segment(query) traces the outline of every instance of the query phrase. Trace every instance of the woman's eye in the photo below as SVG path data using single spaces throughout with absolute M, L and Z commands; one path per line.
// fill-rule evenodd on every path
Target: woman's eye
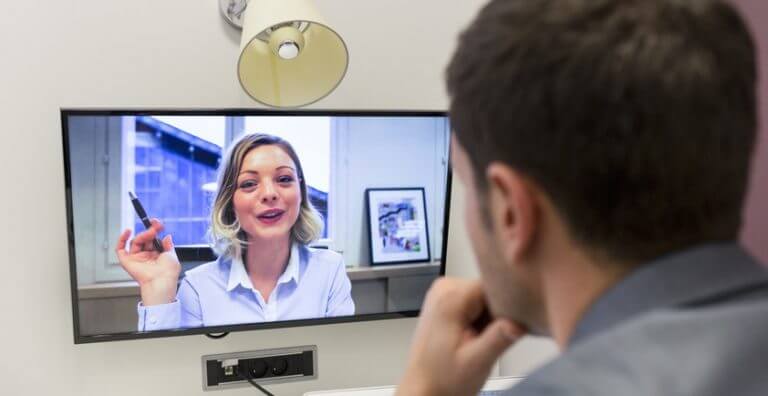
M 289 176 L 282 176 L 278 178 L 278 181 L 281 183 L 289 183 L 294 181 L 293 177 Z
M 239 187 L 243 189 L 248 189 L 253 188 L 257 186 L 257 184 L 255 181 L 247 180 L 249 181 L 245 181 L 240 184 Z

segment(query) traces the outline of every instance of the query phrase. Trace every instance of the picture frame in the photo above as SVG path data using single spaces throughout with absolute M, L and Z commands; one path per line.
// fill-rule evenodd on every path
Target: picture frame
M 430 247 L 425 189 L 421 187 L 405 187 L 403 188 L 369 188 L 365 190 L 366 209 L 369 228 L 369 255 L 371 266 L 413 263 L 427 263 L 431 261 L 431 251 Z

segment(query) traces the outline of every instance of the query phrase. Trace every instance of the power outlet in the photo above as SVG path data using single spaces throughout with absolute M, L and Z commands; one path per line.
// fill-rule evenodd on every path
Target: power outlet
M 263 385 L 304 380 L 317 378 L 317 346 L 301 346 L 295 347 L 211 355 L 202 356 L 203 380 L 203 389 L 207 391 L 240 387 L 251 386 L 241 375 L 245 375 L 258 383 Z

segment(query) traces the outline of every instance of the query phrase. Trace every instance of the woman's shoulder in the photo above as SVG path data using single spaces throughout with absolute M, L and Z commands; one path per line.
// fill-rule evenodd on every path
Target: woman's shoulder
M 344 265 L 344 261 L 343 256 L 339 253 L 335 251 L 329 249 L 321 248 L 313 248 L 305 245 L 304 250 L 306 253 L 308 262 L 319 263 L 323 263 L 327 265 L 335 266 Z
M 225 272 L 228 272 L 231 261 L 221 257 L 219 259 L 201 264 L 184 272 L 186 273 L 184 278 L 191 282 L 214 278 L 221 278 Z

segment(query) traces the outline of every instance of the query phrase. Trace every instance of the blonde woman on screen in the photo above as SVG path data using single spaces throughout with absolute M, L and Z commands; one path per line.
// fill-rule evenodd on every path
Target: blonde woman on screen
M 210 235 L 219 259 L 188 271 L 179 284 L 180 264 L 175 255 L 171 235 L 162 240 L 163 254 L 154 249 L 153 240 L 163 229 L 161 222 L 153 218 L 151 228 L 137 235 L 127 251 L 126 246 L 131 230 L 125 230 L 119 238 L 116 251 L 121 265 L 140 286 L 141 300 L 138 305 L 138 330 L 142 331 L 353 315 L 354 303 L 351 297 L 351 284 L 341 255 L 329 250 L 308 248 L 308 244 L 318 238 L 322 230 L 321 218 L 308 199 L 307 186 L 299 159 L 290 144 L 281 138 L 264 134 L 245 135 L 229 151 L 220 170 L 217 193 L 211 215 Z

